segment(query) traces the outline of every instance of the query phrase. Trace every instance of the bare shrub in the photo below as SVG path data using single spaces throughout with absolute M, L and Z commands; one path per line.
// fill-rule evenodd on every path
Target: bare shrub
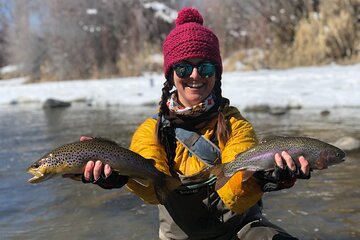
M 335 60 L 347 59 L 358 53 L 359 49 L 355 49 L 358 42 L 359 33 L 357 31 L 357 25 L 359 24 L 356 18 L 359 18 L 354 8 L 350 1 L 334 1 L 329 13 L 324 9 L 324 14 L 326 21 L 324 24 L 324 34 L 326 38 L 326 43 L 328 47 L 327 51 L 327 55 L 331 58 Z M 360 0 L 359 2 L 357 7 L 360 8 Z
M 281 40 L 274 39 L 273 47 L 268 56 L 268 63 L 270 67 L 283 68 L 297 66 L 301 66 L 325 64 L 334 61 L 338 62 L 355 61 L 358 59 L 359 51 L 359 23 L 360 1 L 342 0 L 330 0 L 321 2 L 318 8 L 319 12 L 311 11 L 307 16 L 302 18 L 298 23 L 295 29 L 295 33 L 293 41 L 288 45 L 283 45 Z
M 145 62 L 146 56 L 159 52 L 162 40 L 165 36 L 164 32 L 168 32 L 173 24 L 156 17 L 153 9 L 144 7 L 141 0 L 109 0 L 105 1 L 91 0 L 65 0 L 61 1 L 53 0 L 37 0 L 31 1 L 32 6 L 41 6 L 41 10 L 36 10 L 29 8 L 29 3 L 25 4 L 20 0 L 14 0 L 14 13 L 17 17 L 13 28 L 8 37 L 9 41 L 9 52 L 13 63 L 20 63 L 24 65 L 22 74 L 31 77 L 31 81 L 80 79 L 135 75 L 142 73 L 146 68 Z M 34 28 L 34 24 L 30 22 L 30 14 L 36 13 L 38 28 Z
M 323 64 L 334 61 L 344 63 L 360 62 L 360 0 L 241 0 L 218 0 L 196 1 L 171 1 L 161 0 L 163 9 L 159 9 L 158 2 L 139 0 L 35 0 L 29 1 L 13 0 L 12 15 L 16 16 L 11 25 L 11 29 L 6 32 L 6 38 L 0 35 L 0 66 L 5 60 L 1 51 L 5 48 L 9 57 L 6 62 L 10 64 L 22 64 L 22 75 L 30 76 L 33 81 L 98 78 L 121 76 L 139 75 L 144 71 L 162 71 L 162 63 L 157 56 L 161 55 L 161 45 L 168 32 L 173 28 L 177 10 L 183 7 L 197 7 L 203 15 L 205 25 L 216 33 L 220 41 L 221 52 L 226 70 L 270 68 L 286 68 L 296 66 Z M 0 23 L 0 32 L 3 33 L 4 24 Z M 35 17 L 36 22 L 29 21 Z
M 6 11 L 8 11 L 4 5 L 6 4 L 0 1 L 0 68 L 6 65 L 6 42 L 5 36 L 8 29 L 8 26 L 9 24 L 7 20 L 5 15 Z M 1 79 L 1 75 L 0 73 L 0 77 Z
M 328 59 L 327 53 L 326 36 L 323 34 L 324 32 L 323 24 L 319 21 L 319 18 L 317 14 L 313 14 L 312 16 L 307 19 L 302 19 L 297 27 L 296 36 L 292 48 L 292 52 L 288 55 L 293 56 L 288 61 L 291 65 L 295 66 L 314 65 L 321 63 L 325 63 Z

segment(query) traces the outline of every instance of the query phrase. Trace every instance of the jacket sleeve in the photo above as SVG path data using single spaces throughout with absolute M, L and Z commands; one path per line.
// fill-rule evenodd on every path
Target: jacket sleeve
M 238 213 L 242 213 L 257 203 L 261 198 L 263 194 L 259 185 L 253 177 L 242 183 L 243 176 L 243 172 L 238 172 L 233 175 L 225 185 L 217 191 L 224 203 L 233 211 Z M 234 160 L 236 155 L 247 150 L 255 145 L 257 141 L 253 127 L 248 121 L 241 117 L 240 113 L 236 111 L 238 113 L 228 117 L 231 128 L 231 135 L 225 146 L 220 146 L 222 149 L 222 163 L 226 163 Z
M 139 154 L 147 159 L 151 159 L 155 161 L 155 166 L 159 171 L 163 172 L 168 175 L 170 175 L 169 169 L 167 164 L 166 153 L 164 149 L 161 145 L 157 144 L 156 133 L 156 119 L 147 119 L 140 125 L 133 135 L 131 143 L 129 149 Z M 154 187 L 152 184 L 148 186 L 144 186 L 130 178 L 127 184 L 128 189 L 132 192 L 139 196 L 141 199 L 150 204 L 157 204 L 159 203 L 155 194 Z

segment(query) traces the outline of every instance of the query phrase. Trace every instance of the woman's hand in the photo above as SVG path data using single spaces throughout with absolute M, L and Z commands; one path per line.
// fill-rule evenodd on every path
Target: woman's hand
M 84 175 L 84 180 L 88 182 L 95 182 L 99 180 L 101 176 L 102 173 L 105 175 L 103 176 L 105 179 L 109 177 L 111 175 L 112 171 L 111 167 L 107 164 L 106 163 L 103 167 L 103 163 L 99 160 L 94 161 L 88 161 L 85 167 L 83 175 Z
M 110 176 L 112 172 L 112 171 L 111 167 L 107 164 L 103 167 L 103 163 L 99 160 L 94 161 L 88 161 L 85 167 L 83 175 L 84 175 L 84 180 L 87 182 L 95 182 L 100 178 L 102 173 L 104 173 L 104 177 L 106 178 Z M 80 136 L 80 141 L 93 139 L 93 137 L 84 136 Z
M 129 177 L 120 175 L 117 173 L 112 171 L 110 165 L 106 164 L 105 165 L 99 160 L 95 160 L 93 161 L 88 161 L 85 167 L 83 175 L 83 179 L 82 179 L 84 183 L 91 183 L 89 182 L 96 184 L 105 189 L 120 188 L 127 183 Z M 80 141 L 92 139 L 92 137 L 82 136 L 81 135 L 80 140 Z
M 289 154 L 285 151 L 283 151 L 283 152 L 275 154 L 275 162 L 277 166 L 281 169 L 285 168 L 284 163 L 293 173 L 294 171 L 295 176 L 299 175 L 298 176 L 303 178 L 307 178 L 307 177 L 310 173 L 310 167 L 308 161 L 302 156 L 301 156 L 297 159 L 298 163 L 295 162 Z
M 292 187 L 296 182 L 297 178 L 304 179 L 309 179 L 311 175 L 310 172 L 310 167 L 308 162 L 302 155 L 298 159 L 294 159 L 285 151 L 280 153 L 276 153 L 274 157 L 275 161 L 275 169 L 271 171 L 260 171 L 255 173 L 254 176 L 258 181 L 263 191 L 266 192 L 275 191 L 283 189 Z

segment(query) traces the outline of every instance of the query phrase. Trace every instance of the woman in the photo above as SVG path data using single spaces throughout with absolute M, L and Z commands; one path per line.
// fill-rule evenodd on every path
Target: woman
M 236 108 L 229 105 L 229 100 L 222 97 L 221 86 L 222 65 L 218 39 L 211 30 L 203 26 L 203 18 L 197 10 L 185 8 L 179 12 L 175 27 L 166 38 L 163 45 L 165 82 L 163 87 L 159 111 L 157 115 L 144 121 L 134 133 L 130 148 L 144 157 L 155 161 L 155 167 L 160 171 L 180 179 L 183 185 L 170 194 L 164 205 L 160 205 L 152 186 L 144 186 L 133 180 L 113 172 L 108 165 L 103 166 L 100 161 L 90 161 L 85 167 L 83 182 L 93 182 L 105 188 L 122 187 L 125 183 L 129 189 L 149 204 L 158 204 L 160 222 L 159 239 L 274 239 L 295 239 L 283 230 L 267 221 L 261 214 L 261 198 L 264 192 L 290 187 L 294 184 L 296 177 L 310 177 L 308 162 L 302 157 L 298 158 L 299 168 L 287 152 L 277 153 L 274 157 L 276 171 L 268 173 L 259 173 L 243 182 L 243 173 L 239 172 L 232 177 L 219 190 L 214 187 L 216 179 L 202 170 L 207 166 L 228 162 L 234 159 L 235 155 L 244 151 L 255 145 L 257 141 L 253 127 L 248 121 L 244 119 Z

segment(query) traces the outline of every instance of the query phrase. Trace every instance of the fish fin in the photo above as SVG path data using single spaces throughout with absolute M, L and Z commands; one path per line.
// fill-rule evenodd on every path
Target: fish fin
M 166 176 L 165 181 L 165 185 L 167 189 L 171 192 L 178 188 L 181 184 L 180 180 L 171 176 Z
M 223 175 L 224 175 L 223 168 L 223 164 L 219 164 L 215 165 L 209 169 L 210 173 L 218 177 L 218 176 Z
M 229 180 L 232 177 L 226 177 L 222 171 L 218 176 L 217 174 L 217 180 L 215 185 L 215 189 L 216 191 L 223 187 Z M 243 175 L 242 182 L 248 181 L 247 180 L 251 177 L 252 177 L 255 172 L 256 171 L 241 170 L 242 173 L 243 171 Z
M 276 137 L 274 136 L 269 136 L 265 137 L 259 140 L 258 143 L 259 144 L 263 144 L 269 141 L 270 141 Z
M 185 184 L 190 183 L 201 182 L 205 179 L 207 179 L 209 178 L 211 174 L 210 172 L 210 168 L 209 166 L 205 166 L 203 169 L 198 172 L 191 175 L 186 176 L 182 176 L 181 179 L 182 183 Z
M 215 189 L 216 191 L 223 187 L 229 180 L 231 178 L 227 177 L 226 177 L 223 175 L 218 177 L 216 182 L 215 185 Z
M 154 185 L 155 193 L 158 199 L 160 204 L 164 204 L 171 193 L 172 192 L 180 186 L 181 184 L 180 180 L 177 179 L 171 176 L 166 175 L 165 177 L 160 184 L 158 183 Z
M 219 164 L 210 168 L 210 173 L 216 176 L 217 179 L 215 185 L 215 189 L 216 191 L 223 187 L 229 179 L 231 177 L 226 177 L 223 170 L 223 164 Z
M 112 144 L 118 146 L 120 146 L 117 142 L 111 139 L 103 137 L 94 137 L 90 139 L 87 140 L 93 140 L 97 141 L 106 142 L 108 144 Z
M 76 181 L 82 181 L 82 178 L 83 174 L 68 174 L 66 173 L 61 175 L 63 176 L 61 177 L 65 178 L 69 178 Z
M 239 153 L 237 153 L 234 158 L 235 159 L 239 157 L 243 152 Z
M 266 143 L 266 142 L 280 139 L 287 139 L 288 137 L 289 136 L 279 135 L 269 135 L 271 136 L 267 136 L 263 138 L 259 141 L 259 144 Z
M 150 185 L 149 181 L 148 181 L 144 179 L 136 178 L 132 178 L 132 180 L 133 180 L 139 184 L 144 187 L 149 187 Z
M 251 177 L 252 177 L 255 172 L 256 171 L 246 170 L 244 171 L 243 172 L 243 177 L 242 182 L 248 181 L 247 180 Z
M 170 192 L 168 192 L 162 188 L 156 185 L 154 186 L 155 190 L 155 193 L 158 200 L 160 204 L 164 205 Z

